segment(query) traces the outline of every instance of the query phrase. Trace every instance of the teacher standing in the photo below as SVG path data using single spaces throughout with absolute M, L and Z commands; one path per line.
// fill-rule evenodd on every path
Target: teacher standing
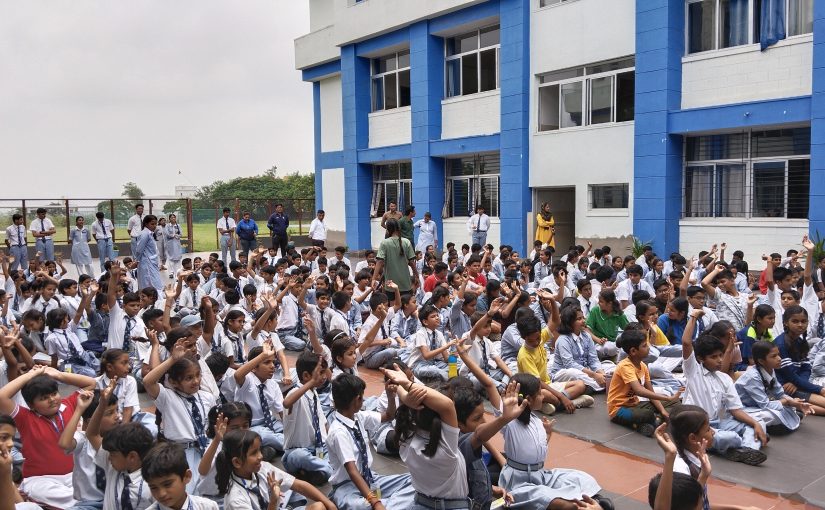
M 135 257 L 138 263 L 138 282 L 139 288 L 154 287 L 161 295 L 164 288 L 160 275 L 159 264 L 159 257 L 154 234 L 158 223 L 157 217 L 153 215 L 147 215 L 142 218 L 142 230 L 136 239 L 136 248 Z
M 287 255 L 287 250 L 289 239 L 288 231 L 289 223 L 289 218 L 284 212 L 284 207 L 281 203 L 275 205 L 275 212 L 268 218 L 267 225 L 270 231 L 271 239 L 271 247 L 276 251 L 280 249 L 280 257 L 285 258 Z
M 550 204 L 546 202 L 541 205 L 540 210 L 537 216 L 537 225 L 535 237 L 535 240 L 541 241 L 544 246 L 555 248 L 555 221 L 550 209 Z

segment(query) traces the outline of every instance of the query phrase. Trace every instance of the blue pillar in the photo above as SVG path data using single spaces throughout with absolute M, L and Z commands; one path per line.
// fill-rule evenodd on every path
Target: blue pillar
M 500 0 L 500 93 L 501 107 L 500 160 L 500 201 L 501 242 L 512 246 L 521 253 L 526 253 L 526 212 L 530 210 L 531 196 L 529 185 L 529 157 L 530 115 L 529 102 L 531 78 L 530 69 L 530 0 Z
M 825 2 L 819 1 L 814 3 L 813 63 L 812 77 L 811 128 L 811 155 L 810 176 L 809 229 L 812 237 L 818 234 L 825 237 L 825 209 L 821 205 L 825 199 Z
M 314 180 L 316 209 L 323 209 L 323 199 L 322 176 L 323 167 L 322 162 L 321 131 L 321 115 L 320 92 L 320 81 L 312 82 L 313 90 L 314 131 L 314 167 L 315 173 Z
M 439 228 L 439 241 L 443 240 L 443 226 L 441 214 L 444 202 L 444 159 L 430 157 L 430 140 L 438 140 L 441 136 L 441 104 L 444 76 L 443 39 L 429 35 L 429 21 L 422 21 L 410 26 L 411 95 L 411 143 L 413 186 L 413 203 L 416 207 L 417 218 L 423 218 L 423 213 L 430 211 Z
M 664 255 L 679 249 L 679 222 L 681 211 L 682 140 L 680 136 L 671 136 L 668 132 L 668 112 L 681 109 L 681 59 L 684 53 L 684 2 L 680 0 L 636 0 L 636 54 L 634 202 L 634 235 L 644 241 L 652 241 L 655 251 Z
M 368 115 L 370 107 L 370 77 L 369 60 L 357 56 L 355 45 L 351 44 L 341 48 L 342 99 L 344 143 L 343 157 L 345 174 L 345 201 L 347 236 L 347 243 L 350 250 L 367 249 L 371 244 L 369 208 L 371 202 L 372 180 L 370 165 L 359 164 L 357 151 L 368 147 Z

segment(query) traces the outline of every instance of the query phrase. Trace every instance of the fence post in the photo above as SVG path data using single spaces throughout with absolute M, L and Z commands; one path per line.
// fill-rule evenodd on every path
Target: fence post
M 187 223 L 187 227 L 189 246 L 189 253 L 194 253 L 193 230 L 193 214 L 192 199 L 186 199 L 186 209 Z
M 212 207 L 214 208 L 215 218 L 213 225 L 217 225 L 218 221 L 220 217 L 218 210 L 223 208 L 219 205 Z M 220 243 L 219 236 L 217 228 L 213 228 L 214 233 L 215 237 L 215 243 L 216 249 L 220 248 Z
M 149 202 L 149 213 L 150 215 L 153 214 L 153 203 L 152 199 L 149 199 L 148 204 Z
M 114 199 L 110 199 L 109 201 L 110 215 L 110 219 L 112 223 L 115 234 L 113 235 L 113 239 L 112 241 L 113 245 L 113 249 L 117 241 L 116 238 L 116 234 L 118 230 L 116 227 L 116 221 L 114 211 Z
M 69 199 L 65 199 L 66 226 L 67 242 L 68 245 L 68 241 L 70 238 L 70 212 Z
M 240 220 L 240 202 L 239 198 L 235 198 L 234 204 L 235 214 L 236 229 L 235 234 L 232 238 L 233 239 L 232 243 L 236 245 L 236 249 L 240 249 L 239 239 L 237 235 L 237 224 Z
M 21 202 L 22 208 L 21 212 L 23 217 L 23 221 L 24 225 L 28 225 L 27 219 L 26 206 L 26 201 L 24 198 Z

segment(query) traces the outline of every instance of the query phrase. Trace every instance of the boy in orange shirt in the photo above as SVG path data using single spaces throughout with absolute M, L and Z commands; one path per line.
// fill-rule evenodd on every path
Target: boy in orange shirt
M 648 437 L 652 437 L 657 425 L 657 418 L 663 419 L 668 416 L 667 408 L 678 403 L 683 389 L 671 396 L 662 395 L 653 391 L 650 374 L 647 366 L 642 360 L 648 356 L 650 347 L 645 332 L 637 330 L 625 330 L 616 343 L 629 355 L 618 364 L 612 377 L 607 396 L 608 412 L 613 422 L 633 429 Z M 650 400 L 640 402 L 639 397 L 643 397 Z

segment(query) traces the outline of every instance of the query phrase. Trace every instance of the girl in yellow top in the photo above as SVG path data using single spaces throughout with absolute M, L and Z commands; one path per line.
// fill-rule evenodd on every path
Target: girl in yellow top
M 657 325 L 657 321 L 659 314 L 656 305 L 650 301 L 641 301 L 636 304 L 636 314 L 637 320 L 643 330 L 646 334 L 649 344 L 655 346 L 665 346 L 670 345 L 668 338 Z
M 549 203 L 545 202 L 541 206 L 540 210 L 537 216 L 537 226 L 535 240 L 540 241 L 547 246 L 555 248 L 555 241 L 554 237 L 555 231 L 555 221 L 551 212 Z

